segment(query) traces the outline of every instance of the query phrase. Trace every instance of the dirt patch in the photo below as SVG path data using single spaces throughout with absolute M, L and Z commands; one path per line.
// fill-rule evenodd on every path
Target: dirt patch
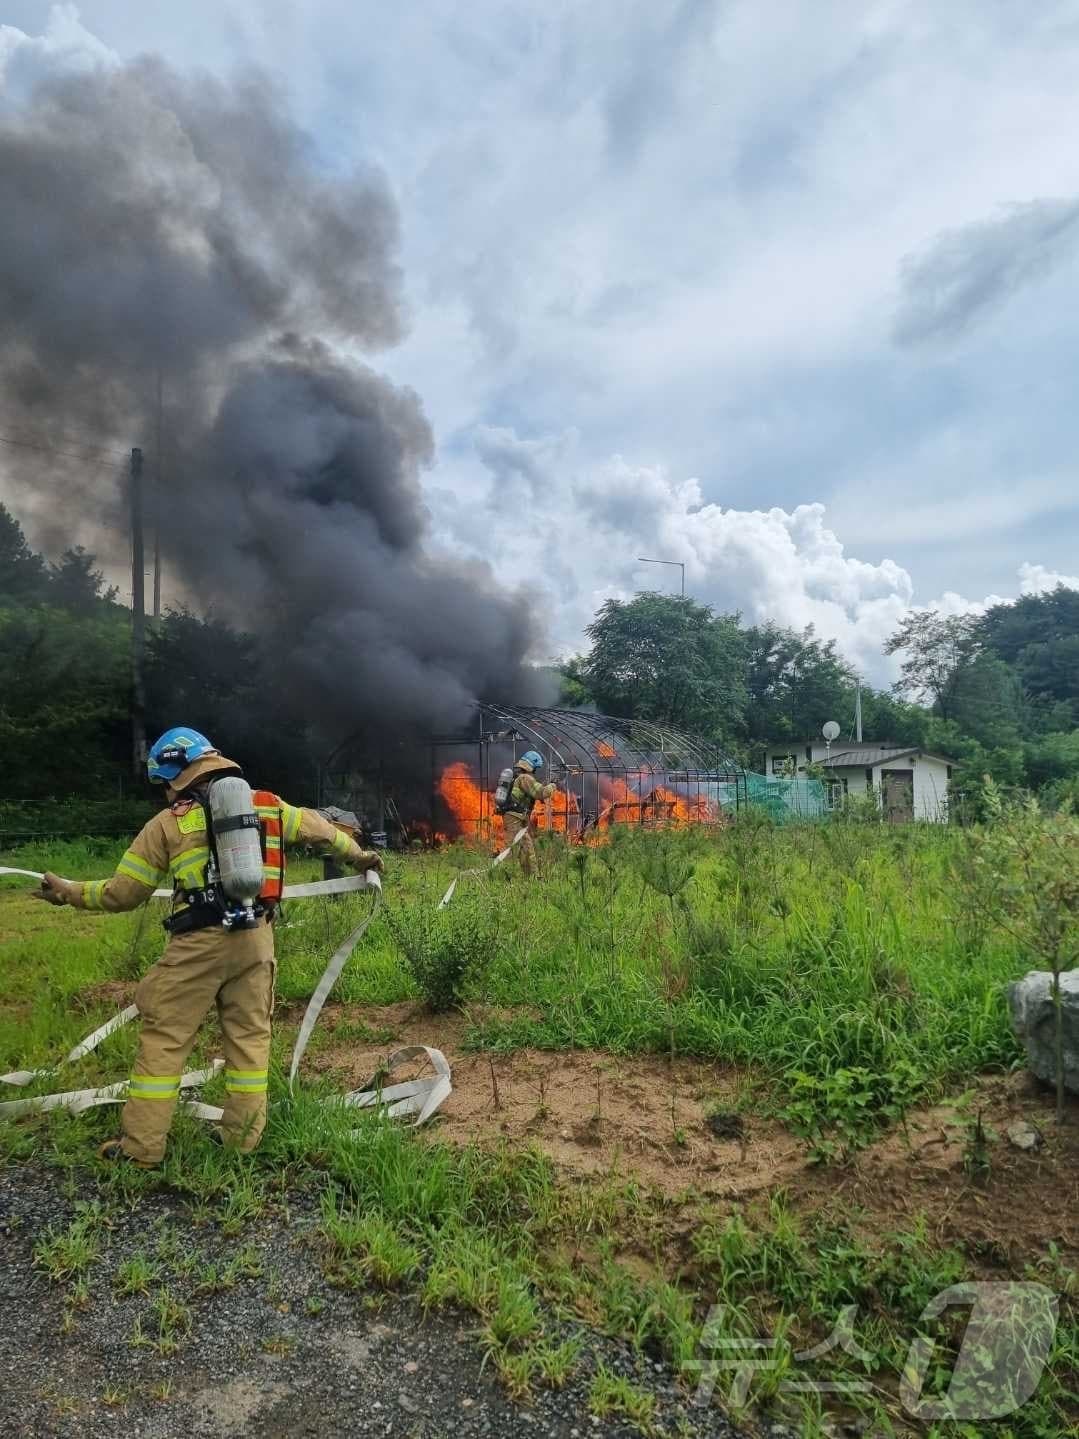
M 867 1233 L 909 1228 L 913 1217 L 924 1213 L 932 1234 L 939 1242 L 959 1245 L 990 1268 L 999 1267 L 1012 1271 L 1044 1255 L 1051 1242 L 1074 1257 L 1079 1251 L 1075 1218 L 1079 1204 L 1079 1099 L 1071 1098 L 1064 1127 L 1055 1125 L 1053 1095 L 1025 1072 L 1006 1076 L 980 1076 L 962 1096 L 910 1114 L 906 1124 L 862 1152 L 847 1170 L 809 1171 L 795 1190 L 796 1202 L 804 1206 L 834 1209 L 848 1217 L 864 1208 Z M 1020 1123 L 1029 1126 L 1039 1138 L 1035 1148 L 1022 1151 L 1008 1137 L 1008 1129 Z M 985 1134 L 984 1150 L 979 1155 L 972 1142 L 973 1124 L 980 1113 Z
M 112 1005 L 119 1011 L 133 1003 L 137 981 L 109 980 L 85 987 L 72 1001 L 82 1010 L 87 1012 L 96 1005 Z
M 793 1206 L 806 1213 L 832 1213 L 847 1220 L 859 1214 L 867 1237 L 908 1228 L 922 1214 L 938 1242 L 961 1245 L 976 1260 L 1014 1272 L 1056 1244 L 1064 1254 L 1079 1254 L 1074 1217 L 1079 1210 L 1079 1098 L 1069 1099 L 1067 1124 L 1057 1130 L 1051 1092 L 1026 1074 L 978 1077 L 956 1098 L 909 1113 L 906 1121 L 843 1166 L 815 1167 L 806 1144 L 779 1123 L 754 1113 L 744 1104 L 746 1073 L 721 1064 L 594 1052 L 521 1050 L 501 1055 L 468 1052 L 463 1044 L 474 1019 L 495 1014 L 431 1016 L 422 1005 L 409 1001 L 382 1007 L 329 1004 L 323 1012 L 304 1069 L 329 1077 L 342 1091 L 366 1084 L 390 1050 L 423 1042 L 442 1049 L 452 1068 L 454 1090 L 431 1129 L 452 1142 L 536 1144 L 569 1178 L 626 1177 L 656 1188 L 678 1204 L 683 1223 L 704 1203 L 720 1210 L 739 1208 L 784 1187 Z M 131 1000 L 134 984 L 111 980 L 85 992 L 85 999 L 121 1008 Z M 1029 1151 L 1015 1147 L 1006 1132 L 1019 1122 L 1032 1128 L 1039 1141 Z M 972 1125 L 980 1112 L 987 1139 L 980 1164 L 972 1151 Z M 305 1007 L 293 1005 L 279 1007 L 277 1024 L 297 1026 Z M 395 1072 L 395 1080 L 424 1073 L 423 1063 Z
M 462 1046 L 470 1021 L 462 1015 L 432 1016 L 413 1003 L 356 1011 L 350 1006 L 328 1006 L 319 1025 L 327 1026 L 318 1050 L 304 1063 L 351 1090 L 369 1079 L 390 1048 L 423 1042 L 443 1050 L 452 1068 L 454 1093 L 439 1112 L 438 1132 L 458 1143 L 508 1141 L 538 1144 L 560 1168 L 574 1175 L 625 1174 L 677 1197 L 691 1190 L 704 1198 L 742 1200 L 791 1181 L 805 1166 L 805 1146 L 776 1123 L 737 1113 L 744 1076 L 721 1065 L 677 1059 L 673 1067 L 662 1059 L 587 1051 L 551 1052 L 523 1049 L 508 1055 L 467 1052 Z M 395 1072 L 395 1080 L 424 1072 L 422 1063 L 412 1071 Z M 390 1042 L 372 1042 L 371 1034 L 393 1036 Z
M 1053 1095 L 1026 1074 L 979 1077 L 959 1097 L 909 1113 L 906 1122 L 841 1166 L 812 1165 L 808 1146 L 779 1123 L 751 1112 L 743 1102 L 746 1073 L 716 1063 L 623 1056 L 587 1051 L 553 1052 L 522 1050 L 506 1055 L 467 1052 L 462 1044 L 470 1022 L 462 1015 L 433 1016 L 412 1002 L 380 1008 L 328 1007 L 320 1024 L 327 1026 L 318 1052 L 304 1062 L 348 1089 L 366 1082 L 391 1048 L 422 1042 L 441 1048 L 452 1066 L 454 1092 L 439 1114 L 434 1132 L 456 1143 L 536 1143 L 567 1176 L 585 1179 L 614 1174 L 633 1178 L 680 1202 L 682 1223 L 704 1202 L 714 1209 L 735 1209 L 784 1187 L 795 1209 L 849 1219 L 860 1214 L 867 1239 L 909 1228 L 923 1214 L 936 1240 L 961 1245 L 973 1258 L 1014 1272 L 1056 1243 L 1064 1253 L 1078 1253 L 1074 1216 L 1079 1210 L 1079 1099 L 1069 1101 L 1069 1122 L 1059 1131 L 1053 1117 Z M 1029 1125 L 1039 1136 L 1036 1148 L 1020 1151 L 1006 1135 L 1018 1121 Z M 971 1164 L 971 1129 L 979 1111 L 987 1135 L 983 1164 Z

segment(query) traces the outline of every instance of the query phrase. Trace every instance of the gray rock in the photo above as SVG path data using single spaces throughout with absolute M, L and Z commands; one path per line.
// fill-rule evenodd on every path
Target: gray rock
M 1038 1131 L 1031 1125 L 1023 1121 L 1019 1121 L 1009 1126 L 1006 1132 L 1008 1140 L 1013 1146 L 1025 1151 L 1034 1149 L 1041 1143 L 1041 1137 Z
M 1013 1029 L 1025 1047 L 1030 1069 L 1039 1079 L 1055 1084 L 1055 1013 L 1052 995 L 1052 976 L 1050 972 L 1033 971 L 1009 986 L 1008 995 Z M 1063 973 L 1060 980 L 1064 1038 L 1064 1083 L 1070 1092 L 1079 1094 L 1079 970 Z

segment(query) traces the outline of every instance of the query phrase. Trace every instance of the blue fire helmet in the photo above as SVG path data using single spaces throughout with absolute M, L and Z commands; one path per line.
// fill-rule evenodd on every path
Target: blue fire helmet
M 526 762 L 535 770 L 542 767 L 544 763 L 542 756 L 534 750 L 530 750 L 523 753 L 519 758 Z
M 164 732 L 149 750 L 147 761 L 148 778 L 153 783 L 162 783 L 173 780 L 189 765 L 204 755 L 215 750 L 213 743 L 198 731 L 185 727 L 174 727 Z

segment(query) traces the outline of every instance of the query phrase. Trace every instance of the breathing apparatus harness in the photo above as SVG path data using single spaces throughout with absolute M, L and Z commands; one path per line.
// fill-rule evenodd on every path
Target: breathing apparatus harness
M 216 777 L 190 791 L 191 803 L 183 812 L 197 804 L 202 807 L 209 850 L 205 886 L 182 888 L 177 896 L 186 905 L 163 920 L 163 927 L 173 936 L 218 926 L 228 933 L 255 928 L 264 916 L 271 924 L 276 914 L 276 904 L 262 893 L 269 888 L 278 899 L 283 891 L 285 858 L 278 818 L 278 874 L 269 886 L 264 881 L 267 854 L 263 825 L 258 816 L 250 787 L 240 776 Z
M 519 776 L 514 773 L 514 769 L 507 767 L 500 773 L 499 782 L 494 794 L 494 805 L 495 813 L 501 816 L 508 814 L 517 815 L 526 820 L 530 818 L 536 803 L 535 797 L 527 796 L 518 791 L 519 799 L 514 803 L 514 794 Z M 542 757 L 534 751 L 529 751 L 520 757 L 529 765 L 528 773 L 534 774 L 536 769 L 543 765 Z

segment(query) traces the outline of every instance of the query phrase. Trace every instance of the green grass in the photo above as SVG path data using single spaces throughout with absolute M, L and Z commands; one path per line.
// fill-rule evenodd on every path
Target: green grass
M 616 1053 L 667 1052 L 745 1064 L 776 1078 L 775 1091 L 806 1129 L 863 1108 L 892 1117 L 911 1101 L 961 1076 L 1014 1063 L 1017 1053 L 1002 1000 L 1003 987 L 1031 964 L 1012 941 L 988 928 L 953 871 L 964 863 L 964 834 L 935 827 L 836 826 L 781 830 L 751 825 L 713 837 L 628 835 L 617 847 L 566 854 L 560 844 L 547 848 L 547 882 L 527 887 L 507 867 L 489 879 L 461 878 L 461 898 L 487 913 L 489 962 L 464 976 L 464 995 L 518 1014 L 475 1023 L 471 1039 L 478 1047 L 600 1047 Z M 20 898 L 14 881 L 0 881 L 1 980 L 0 1065 L 23 1068 L 46 1063 L 112 1011 L 109 1001 L 81 1002 L 88 986 L 141 974 L 163 945 L 157 914 L 103 917 L 46 909 Z M 387 907 L 335 988 L 334 999 L 360 1005 L 387 1004 L 419 994 L 397 936 L 406 917 L 432 909 L 462 859 L 449 855 L 389 861 Z M 277 932 L 279 997 L 285 1002 L 307 999 L 333 947 L 367 910 L 365 897 L 347 897 L 337 903 L 294 902 Z M 120 847 L 91 843 L 15 851 L 6 858 L 33 869 L 52 864 L 82 878 L 107 874 Z M 120 1033 L 83 1069 L 124 1073 L 134 1037 Z M 664 869 L 641 838 L 692 874 L 673 899 L 663 893 Z M 302 879 L 318 872 L 312 861 L 299 861 L 292 873 Z
M 460 879 L 470 941 L 487 934 L 487 962 L 460 966 L 449 976 L 465 1000 L 481 1002 L 469 1042 L 504 1050 L 523 1045 L 695 1056 L 741 1066 L 765 1101 L 831 1161 L 950 1085 L 1017 1060 L 1002 991 L 1036 961 L 990 924 L 976 896 L 969 836 L 946 828 L 843 825 L 778 830 L 752 820 L 722 834 L 622 835 L 607 848 L 577 852 L 541 842 L 545 882 L 528 886 L 510 865 L 490 877 Z M 702 1334 L 775 1338 L 778 1367 L 753 1379 L 746 1402 L 771 1403 L 798 1350 L 821 1341 L 844 1306 L 857 1306 L 861 1349 L 879 1392 L 867 1405 L 885 1426 L 897 1416 L 894 1396 L 907 1342 L 928 1297 L 977 1270 L 965 1254 L 937 1243 L 915 1217 L 903 1232 L 864 1237 L 854 1215 L 840 1221 L 800 1217 L 782 1201 L 732 1217 L 703 1207 L 675 1257 L 662 1249 L 670 1227 L 669 1202 L 626 1181 L 567 1188 L 537 1150 L 458 1148 L 318 1102 L 332 1091 L 314 1082 L 289 1099 L 282 1079 L 292 1035 L 279 1024 L 271 1068 L 271 1117 L 261 1149 L 248 1158 L 216 1150 L 196 1122 L 178 1117 L 162 1177 L 115 1168 L 98 1176 L 105 1203 L 133 1204 L 164 1182 L 186 1197 L 193 1216 L 238 1244 L 234 1260 L 213 1264 L 188 1253 L 167 1229 L 113 1282 L 119 1294 L 155 1296 L 131 1340 L 167 1351 L 186 1342 L 191 1317 L 177 1286 L 202 1299 L 252 1275 L 239 1239 L 254 1220 L 305 1187 L 321 1194 L 320 1255 L 332 1282 L 369 1290 L 410 1287 L 429 1305 L 452 1303 L 474 1312 L 487 1361 L 514 1395 L 565 1382 L 579 1364 L 579 1345 L 564 1326 L 584 1320 L 680 1367 L 702 1358 Z M 117 1008 L 113 999 L 86 996 L 87 987 L 141 974 L 163 943 L 156 915 L 105 917 L 45 909 L 20 895 L 21 881 L 0 882 L 0 1069 L 47 1064 Z M 333 995 L 359 1007 L 417 997 L 428 972 L 405 955 L 397 937 L 476 856 L 461 850 L 388 862 L 386 906 Z M 349 897 L 335 904 L 294 902 L 277 933 L 279 998 L 305 1001 L 332 949 L 368 909 L 369 900 Z M 1065 1296 L 1053 1368 L 1034 1401 L 1000 1435 L 1028 1439 L 1066 1432 L 1076 1404 L 1065 1388 L 1079 1348 L 1071 1269 L 1058 1255 L 1045 1280 Z M 0 1145 L 11 1163 L 35 1157 L 68 1169 L 84 1162 L 116 1116 L 96 1111 L 0 1124 Z M 58 1282 L 82 1283 L 97 1259 L 102 1212 L 92 1211 L 38 1241 L 37 1263 Z M 107 874 L 122 845 L 88 843 L 9 853 L 3 861 L 84 878 Z M 646 1432 L 655 1419 L 643 1390 L 602 1369 L 591 1386 L 593 1411 L 620 1415 Z M 124 1075 L 136 1036 L 120 1032 L 62 1078 L 72 1088 Z M 448 949 L 443 931 L 409 931 L 428 959 Z M 647 1279 L 619 1257 L 631 1247 L 654 1256 Z M 817 1433 L 818 1417 L 807 1399 L 800 1432 Z M 301 860 L 292 877 L 315 877 L 317 865 Z
M 647 1434 L 652 1432 L 655 1407 L 655 1396 L 636 1387 L 626 1378 L 612 1374 L 601 1364 L 591 1387 L 589 1397 L 589 1407 L 592 1413 L 600 1418 L 616 1415 L 622 1415 L 641 1432 Z

